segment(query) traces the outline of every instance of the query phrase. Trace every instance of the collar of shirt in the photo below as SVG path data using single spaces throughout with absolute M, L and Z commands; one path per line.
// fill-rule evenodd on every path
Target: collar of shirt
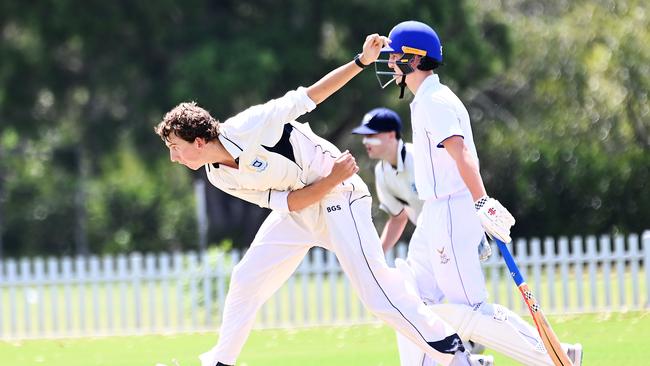
M 218 138 L 221 143 L 229 154 L 235 159 L 238 159 L 241 154 L 243 150 L 239 145 L 227 137 L 222 133 L 218 133 Z
M 441 86 L 438 75 L 436 74 L 432 74 L 424 79 L 417 91 L 413 99 L 410 104 L 412 105 L 416 103 L 420 99 L 431 93 L 429 91 Z
M 397 165 L 395 169 L 388 161 L 384 160 L 382 162 L 383 164 L 398 173 L 403 171 L 405 167 L 405 162 L 406 154 L 404 142 L 401 138 L 399 141 L 398 139 L 398 145 L 396 151 L 397 158 L 396 156 Z

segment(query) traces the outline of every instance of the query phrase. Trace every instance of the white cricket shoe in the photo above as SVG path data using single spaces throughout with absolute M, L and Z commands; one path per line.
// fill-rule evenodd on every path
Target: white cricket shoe
M 569 345 L 566 351 L 567 351 L 567 355 L 568 357 L 572 362 L 574 366 L 581 366 L 582 364 L 583 350 L 581 343 L 577 343 L 575 344 Z

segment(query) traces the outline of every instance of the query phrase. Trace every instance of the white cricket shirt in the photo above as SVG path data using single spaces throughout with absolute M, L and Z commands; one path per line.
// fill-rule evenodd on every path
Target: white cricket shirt
M 384 160 L 379 161 L 375 167 L 375 179 L 376 189 L 381 209 L 391 215 L 395 216 L 405 209 L 411 223 L 415 224 L 422 208 L 423 202 L 419 198 L 415 183 L 414 168 L 413 146 L 409 143 L 404 143 L 401 139 L 398 141 L 397 154 L 397 166 L 393 167 L 390 163 Z
M 435 199 L 451 195 L 457 192 L 467 189 L 454 161 L 441 143 L 446 139 L 452 136 L 460 136 L 464 138 L 464 142 L 472 155 L 478 162 L 478 158 L 474 144 L 469 115 L 465 107 L 458 97 L 446 86 L 441 84 L 437 75 L 433 74 L 423 81 L 410 105 L 413 135 L 415 166 L 415 179 L 419 196 L 422 200 Z
M 222 123 L 220 129 L 219 140 L 238 163 L 238 169 L 216 164 L 205 164 L 208 180 L 222 191 L 264 208 L 288 212 L 287 197 L 290 191 L 300 189 L 328 175 L 331 171 L 334 161 L 342 153 L 333 144 L 313 133 L 308 124 L 298 123 L 294 119 L 313 110 L 317 105 L 308 97 L 306 88 L 301 87 L 296 90 L 290 91 L 282 97 L 262 104 L 251 107 Z M 356 174 L 332 191 L 350 191 L 356 189 L 368 189 Z

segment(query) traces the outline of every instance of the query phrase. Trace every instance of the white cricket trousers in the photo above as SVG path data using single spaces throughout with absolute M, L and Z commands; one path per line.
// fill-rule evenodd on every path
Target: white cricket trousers
M 371 198 L 366 189 L 354 191 L 330 193 L 319 203 L 300 211 L 286 214 L 272 212 L 261 226 L 253 242 L 241 261 L 233 270 L 229 291 L 226 298 L 218 344 L 210 351 L 200 356 L 203 366 L 214 366 L 218 362 L 234 365 L 252 328 L 258 309 L 292 274 L 311 247 L 320 246 L 333 251 L 355 290 L 368 310 L 404 335 L 430 357 L 443 365 L 448 365 L 460 344 L 460 340 L 453 329 L 435 314 L 422 302 L 414 291 L 405 291 L 406 285 L 404 277 L 395 269 L 387 266 L 376 229 L 371 218 Z
M 478 255 L 478 247 L 485 234 L 475 211 L 470 191 L 464 190 L 455 194 L 437 199 L 430 199 L 425 202 L 409 245 L 407 261 L 413 273 L 421 298 L 428 304 L 440 303 L 444 298 L 450 303 L 466 304 L 472 306 L 487 300 L 487 292 L 484 277 Z M 436 363 L 429 358 L 407 338 L 398 333 L 397 337 L 401 366 L 428 366 Z
M 425 202 L 415 230 L 413 235 L 415 239 L 409 249 L 408 262 L 415 264 L 416 276 L 418 287 L 425 298 L 437 296 L 439 290 L 448 302 L 453 303 L 465 304 L 471 306 L 487 300 L 487 292 L 484 276 L 478 254 L 478 247 L 485 234 L 475 210 L 471 195 L 467 189 L 452 195 L 437 199 L 430 199 Z M 435 282 L 438 287 L 433 290 L 426 288 Z

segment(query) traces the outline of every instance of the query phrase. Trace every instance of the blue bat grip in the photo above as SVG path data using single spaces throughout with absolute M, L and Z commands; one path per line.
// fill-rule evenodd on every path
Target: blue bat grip
M 520 286 L 524 281 L 523 277 L 520 272 L 510 252 L 507 247 L 507 245 L 500 240 L 495 238 L 497 244 L 507 266 L 517 286 Z

